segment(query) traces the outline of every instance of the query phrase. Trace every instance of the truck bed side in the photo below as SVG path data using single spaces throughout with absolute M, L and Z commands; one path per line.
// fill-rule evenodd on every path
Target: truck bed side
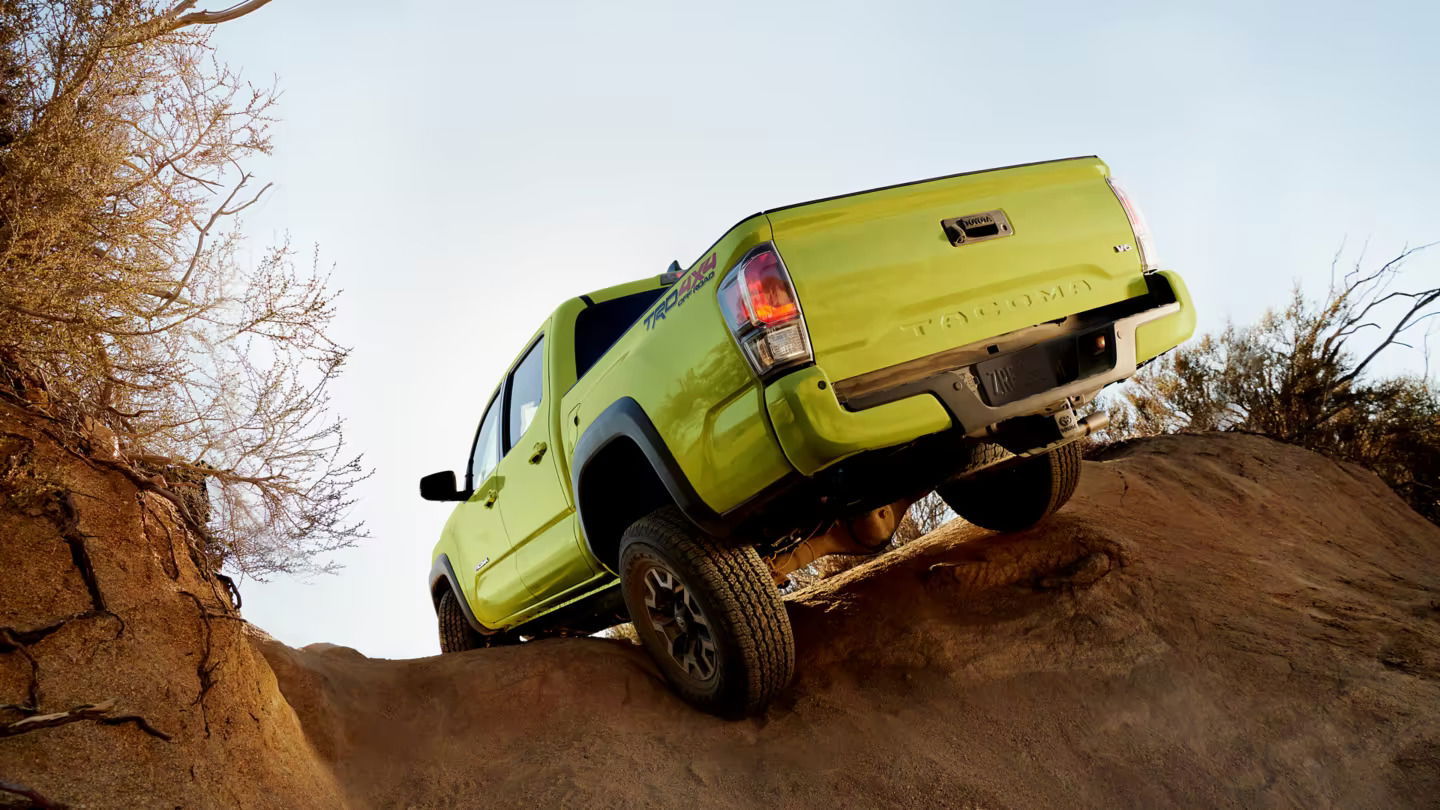
M 721 514 L 793 471 L 770 433 L 763 394 L 721 319 L 715 292 L 721 274 L 753 247 L 771 238 L 767 220 L 758 214 L 739 223 L 706 252 L 662 296 L 563 397 L 561 417 L 569 457 L 578 439 L 607 409 L 624 400 L 633 400 L 658 430 L 658 434 L 686 481 L 708 508 Z

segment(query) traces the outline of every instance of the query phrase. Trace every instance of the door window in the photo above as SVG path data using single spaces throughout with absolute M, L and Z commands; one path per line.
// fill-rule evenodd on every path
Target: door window
M 483 483 L 495 469 L 501 457 L 500 445 L 501 403 L 500 397 L 495 397 L 483 418 L 472 454 L 470 470 L 470 488 L 474 489 Z
M 508 392 L 509 401 L 508 414 L 509 427 L 506 451 L 517 442 L 534 420 L 540 409 L 543 387 L 543 337 L 530 349 L 514 370 Z

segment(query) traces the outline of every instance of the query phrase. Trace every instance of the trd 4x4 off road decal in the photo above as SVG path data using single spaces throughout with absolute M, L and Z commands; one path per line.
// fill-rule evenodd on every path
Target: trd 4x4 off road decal
M 647 329 L 653 329 L 658 322 L 666 317 L 669 311 L 683 303 L 696 291 L 703 287 L 714 278 L 717 263 L 716 254 L 712 253 L 679 281 L 675 285 L 656 305 L 652 311 L 646 315 L 644 319 Z

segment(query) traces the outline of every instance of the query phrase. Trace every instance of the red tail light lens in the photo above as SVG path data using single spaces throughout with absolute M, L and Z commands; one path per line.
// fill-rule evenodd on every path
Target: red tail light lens
M 757 254 L 745 264 L 742 270 L 753 317 L 764 325 L 774 326 L 797 319 L 799 310 L 789 280 L 781 266 L 778 258 L 774 252 L 767 251 Z
M 780 258 L 771 246 L 765 245 L 753 251 L 738 263 L 719 288 L 719 300 L 726 322 L 753 368 L 764 379 L 777 370 L 812 361 L 812 353 L 794 288 Z
M 720 288 L 721 305 L 731 329 L 737 332 L 752 328 L 778 326 L 799 319 L 799 307 L 787 273 L 774 250 L 766 247 L 757 250 L 741 261 Z

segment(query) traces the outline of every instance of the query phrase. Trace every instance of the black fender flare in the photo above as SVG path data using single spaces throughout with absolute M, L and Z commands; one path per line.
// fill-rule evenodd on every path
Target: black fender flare
M 610 405 L 589 425 L 576 444 L 571 463 L 571 481 L 580 527 L 592 552 L 596 551 L 590 540 L 591 532 L 583 508 L 582 485 L 587 465 L 614 441 L 627 438 L 639 448 L 672 500 L 686 517 L 706 532 L 716 536 L 727 536 L 730 531 L 729 523 L 701 499 L 676 461 L 651 420 L 637 401 L 629 397 L 623 397 Z
M 438 607 L 439 597 L 437 593 L 442 586 L 450 589 L 458 602 L 468 624 L 477 632 L 488 635 L 495 632 L 481 624 L 473 613 L 456 576 L 447 554 L 441 553 L 433 562 L 429 577 L 429 589 L 433 607 Z
M 623 397 L 610 405 L 589 425 L 576 443 L 570 466 L 572 492 L 580 528 L 590 551 L 598 559 L 604 559 L 592 541 L 591 527 L 587 522 L 583 506 L 582 485 L 587 465 L 611 443 L 622 438 L 631 440 L 640 450 L 671 500 L 692 523 L 712 537 L 729 539 L 736 530 L 779 498 L 803 483 L 806 479 L 793 469 L 744 501 L 722 513 L 715 510 L 700 497 L 677 462 L 653 423 L 640 404 L 631 397 Z

